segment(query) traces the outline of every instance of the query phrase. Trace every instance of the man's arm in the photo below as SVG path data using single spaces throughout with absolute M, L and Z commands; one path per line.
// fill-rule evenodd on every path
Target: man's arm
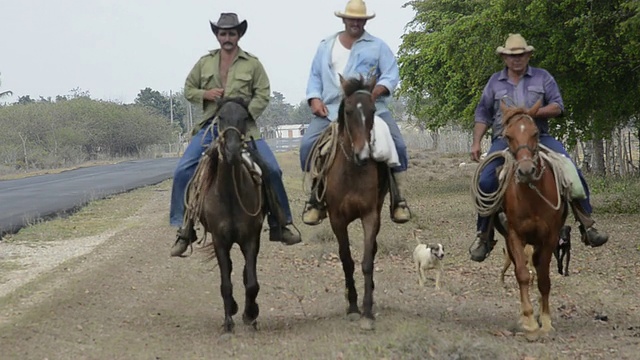
M 372 96 L 374 101 L 380 96 L 384 96 L 391 95 L 399 82 L 399 71 L 396 59 L 390 48 L 385 43 L 381 43 L 378 65 L 380 72 L 380 76 L 377 80 L 377 84 L 373 91 Z
M 255 121 L 260 116 L 268 106 L 270 99 L 270 84 L 269 79 L 265 70 L 261 63 L 256 59 L 257 64 L 253 73 L 253 95 L 248 107 L 249 112 Z
M 200 59 L 194 66 L 188 75 L 185 81 L 184 90 L 184 95 L 187 100 L 197 105 L 200 105 L 201 109 L 203 106 L 204 96 L 205 90 L 200 88 L 201 66 Z

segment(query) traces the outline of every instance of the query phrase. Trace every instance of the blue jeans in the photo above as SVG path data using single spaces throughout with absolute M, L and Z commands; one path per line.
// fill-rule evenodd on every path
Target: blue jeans
M 496 191 L 499 186 L 498 175 L 495 170 L 504 164 L 504 158 L 498 157 L 487 164 L 480 173 L 479 180 L 479 189 L 487 193 Z M 539 143 L 554 151 L 562 154 L 570 158 L 562 143 L 550 135 L 544 133 L 540 135 Z M 589 199 L 590 194 L 589 189 L 581 171 L 578 168 L 578 173 L 586 194 L 587 198 L 578 201 L 587 214 L 591 214 L 592 208 Z M 507 149 L 508 145 L 505 139 L 501 137 L 493 140 L 490 148 L 488 154 Z M 477 230 L 482 233 L 486 232 L 489 227 L 490 221 L 489 217 L 478 216 L 477 223 Z
M 309 171 L 310 167 L 305 164 L 314 143 L 320 135 L 332 122 L 327 118 L 322 118 L 314 116 L 305 132 L 301 141 L 300 150 L 300 159 L 301 169 L 304 171 Z M 397 124 L 393 119 L 390 112 L 385 112 L 381 114 L 375 114 L 383 119 L 388 126 L 397 151 L 399 156 L 400 165 L 392 169 L 393 172 L 401 172 L 407 170 L 408 162 L 407 149 L 399 128 Z
M 201 156 L 213 139 L 211 131 L 207 131 L 208 126 L 204 126 L 191 140 L 178 164 L 174 173 L 170 209 L 170 226 L 180 227 L 183 225 L 184 211 L 185 211 L 184 200 L 188 184 L 194 174 Z M 279 202 L 285 213 L 287 220 L 287 224 L 292 223 L 292 217 L 288 199 L 282 179 L 282 172 L 274 154 L 266 142 L 262 139 L 257 139 L 255 142 L 258 152 L 268 167 L 265 171 L 269 174 L 271 183 L 276 194 Z M 277 219 L 271 214 L 269 214 L 267 220 L 270 227 L 278 227 Z

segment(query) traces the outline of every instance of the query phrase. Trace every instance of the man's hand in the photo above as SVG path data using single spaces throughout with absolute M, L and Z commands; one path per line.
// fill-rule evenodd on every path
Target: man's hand
M 470 156 L 471 154 L 471 160 L 475 162 L 479 162 L 481 154 L 481 146 L 479 142 L 474 142 L 471 147 L 471 151 Z
M 323 104 L 322 100 L 317 98 L 313 98 L 310 102 L 310 107 L 312 112 L 315 116 L 322 117 L 327 117 L 328 115 L 328 110 L 324 103 Z
M 204 95 L 203 96 L 204 99 L 210 101 L 215 101 L 220 98 L 224 95 L 224 89 L 220 88 L 216 88 L 209 90 L 205 91 Z

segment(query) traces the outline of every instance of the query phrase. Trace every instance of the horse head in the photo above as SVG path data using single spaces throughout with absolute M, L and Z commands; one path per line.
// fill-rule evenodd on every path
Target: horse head
M 528 183 L 539 179 L 541 175 L 539 156 L 539 130 L 533 118 L 537 112 L 541 105 L 541 101 L 536 102 L 532 108 L 528 109 L 521 107 L 508 107 L 503 100 L 500 104 L 502 115 L 503 134 L 508 143 L 509 151 L 516 161 L 516 169 L 515 173 L 519 182 Z
M 375 110 L 375 105 L 371 95 L 376 83 L 376 76 L 371 76 L 367 82 L 363 77 L 356 78 L 344 79 L 340 74 L 340 81 L 344 96 L 340 104 L 338 116 L 338 121 L 340 132 L 346 135 L 351 147 L 351 156 L 354 162 L 358 165 L 364 165 L 371 155 L 371 132 L 373 127 Z
M 230 164 L 234 164 L 239 162 L 241 158 L 241 152 L 243 148 L 245 140 L 245 135 L 247 128 L 247 123 L 250 119 L 250 115 L 248 111 L 248 103 L 242 98 L 237 97 L 233 98 L 223 98 L 218 101 L 218 112 L 217 112 L 219 137 L 218 140 L 219 151 L 226 162 Z

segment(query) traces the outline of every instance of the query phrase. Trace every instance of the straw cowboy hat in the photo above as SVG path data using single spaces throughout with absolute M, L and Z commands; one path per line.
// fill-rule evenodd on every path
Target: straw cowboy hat
M 361 0 L 349 0 L 345 8 L 345 12 L 335 11 L 334 13 L 337 17 L 349 19 L 362 19 L 366 20 L 371 19 L 375 17 L 375 13 L 367 14 L 367 11 L 365 2 Z
M 519 34 L 509 34 L 505 42 L 504 48 L 503 46 L 497 47 L 496 52 L 498 54 L 513 55 L 527 53 L 534 51 L 534 47 L 527 44 L 526 40 Z
M 237 14 L 233 13 L 221 13 L 219 20 L 216 22 L 210 22 L 211 28 L 216 37 L 218 32 L 221 29 L 237 29 L 240 38 L 245 34 L 248 25 L 246 20 L 239 22 Z

